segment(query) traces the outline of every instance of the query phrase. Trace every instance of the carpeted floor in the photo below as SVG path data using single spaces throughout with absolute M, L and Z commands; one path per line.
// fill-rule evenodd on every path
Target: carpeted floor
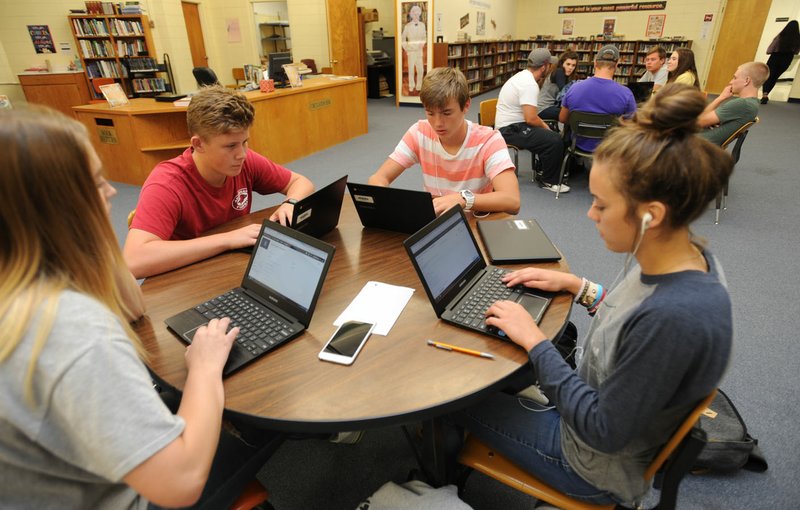
M 693 225 L 696 233 L 705 237 L 725 268 L 735 313 L 735 348 L 731 365 L 721 387 L 732 397 L 771 465 L 765 474 L 742 472 L 733 475 L 691 476 L 682 483 L 679 509 L 798 508 L 800 487 L 793 478 L 800 469 L 800 436 L 794 428 L 800 419 L 796 389 L 800 382 L 800 348 L 796 336 L 800 310 L 798 265 L 795 258 L 800 247 L 800 221 L 798 163 L 800 159 L 800 105 L 775 102 L 760 107 L 761 123 L 751 130 L 731 182 L 727 210 L 722 212 L 721 223 L 715 226 L 713 206 Z M 272 494 L 271 501 L 278 510 L 311 509 L 351 509 L 387 481 L 403 482 L 416 462 L 399 428 L 369 430 L 358 445 L 332 444 L 322 439 L 288 440 L 264 467 L 259 476 Z M 530 183 L 530 153 L 520 155 L 521 217 L 535 217 L 567 257 L 573 271 L 596 281 L 611 282 L 622 266 L 623 257 L 608 252 L 585 214 L 590 203 L 585 173 L 571 176 L 572 191 L 559 199 Z M 310 177 L 318 188 L 347 173 L 351 181 L 363 182 L 376 170 L 412 123 L 424 115 L 420 107 L 394 107 L 394 99 L 369 100 L 369 134 L 286 165 L 291 169 Z M 470 478 L 465 500 L 477 510 L 532 508 L 534 500 L 477 473 Z M 135 207 L 139 187 L 118 185 L 119 194 L 114 203 L 114 224 L 119 235 L 124 237 L 126 213 Z M 421 176 L 412 168 L 398 179 L 396 186 L 421 189 Z M 579 308 L 573 310 L 573 320 L 583 334 L 589 321 Z M 496 92 L 474 98 L 469 118 L 477 122 L 478 101 L 496 96 Z M 256 197 L 254 209 L 276 204 L 278 197 Z M 382 398 L 380 388 L 376 388 L 376 398 Z

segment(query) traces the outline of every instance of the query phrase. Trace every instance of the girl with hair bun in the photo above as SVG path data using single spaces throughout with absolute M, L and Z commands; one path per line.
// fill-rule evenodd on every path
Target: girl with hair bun
M 532 367 L 528 383 L 537 382 L 550 404 L 544 407 L 522 396 L 501 394 L 455 415 L 454 420 L 493 448 L 555 489 L 594 503 L 622 503 L 628 506 L 644 497 L 649 488 L 642 475 L 654 456 L 692 409 L 717 386 L 727 366 L 732 342 L 731 305 L 719 262 L 691 233 L 690 226 L 725 185 L 734 166 L 729 154 L 696 135 L 696 119 L 706 106 L 702 93 L 690 86 L 674 84 L 665 86 L 639 110 L 634 119 L 611 131 L 595 152 L 589 179 L 593 202 L 588 212 L 608 250 L 629 255 L 617 283 L 607 287 L 569 273 L 533 268 L 514 271 L 504 278 L 509 286 L 521 285 L 553 292 L 570 292 L 594 317 L 587 336 L 575 349 L 577 368 L 573 370 L 524 309 L 516 303 L 501 300 L 488 309 L 486 323 L 495 326 L 528 352 Z M 598 249 L 587 238 L 586 249 Z

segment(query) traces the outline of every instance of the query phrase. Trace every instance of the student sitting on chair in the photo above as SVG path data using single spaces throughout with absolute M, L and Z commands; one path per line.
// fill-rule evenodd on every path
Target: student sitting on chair
M 220 442 L 224 394 L 221 372 L 238 329 L 226 333 L 228 318 L 200 328 L 186 354 L 188 374 L 180 407 L 174 415 L 161 399 L 142 360 L 145 349 L 127 322 L 144 314 L 142 293 L 125 265 L 109 217 L 110 199 L 117 193 L 103 177 L 102 166 L 82 124 L 59 113 L 41 108 L 0 112 L 0 139 L 6 158 L 0 177 L 0 312 L 0 417 L 0 500 L 4 508 L 46 508 L 143 509 L 152 504 L 179 508 L 196 502 L 201 495 L 208 508 L 227 508 L 270 455 L 277 436 L 264 433 L 262 446 L 253 447 L 224 433 Z
M 438 215 L 456 205 L 468 210 L 485 212 L 504 211 L 516 215 L 520 206 L 520 194 L 513 164 L 508 154 L 506 143 L 500 134 L 491 128 L 473 123 L 465 118 L 470 105 L 469 91 L 466 79 L 459 69 L 445 67 L 434 69 L 426 75 L 422 83 L 420 98 L 425 109 L 426 119 L 412 125 L 389 157 L 369 179 L 369 185 L 389 186 L 403 171 L 417 163 L 421 165 L 425 190 L 433 195 L 434 210 Z
M 654 93 L 666 84 L 668 77 L 668 72 L 666 64 L 666 51 L 660 46 L 653 46 L 645 56 L 644 63 L 646 70 L 637 82 L 654 82 L 653 89 Z
M 567 291 L 594 316 L 588 336 L 577 349 L 577 367 L 574 371 L 521 305 L 501 300 L 488 308 L 486 323 L 500 329 L 527 351 L 531 362 L 530 384 L 537 380 L 550 405 L 544 406 L 522 396 L 500 394 L 453 416 L 456 422 L 470 430 L 476 437 L 554 489 L 597 504 L 632 503 L 650 489 L 642 476 L 652 458 L 693 408 L 717 386 L 727 366 L 732 344 L 732 310 L 721 267 L 711 253 L 691 235 L 690 224 L 705 212 L 708 204 L 723 188 L 733 170 L 732 158 L 719 148 L 695 136 L 696 119 L 706 104 L 702 92 L 683 85 L 666 85 L 642 107 L 634 121 L 622 121 L 622 126 L 611 131 L 594 153 L 594 165 L 589 177 L 593 201 L 588 213 L 609 251 L 629 254 L 618 283 L 607 288 L 569 273 L 535 268 L 522 269 L 503 277 L 508 286 L 522 285 L 554 292 Z
M 632 116 L 637 108 L 636 101 L 630 89 L 614 81 L 614 77 L 620 57 L 618 48 L 613 45 L 605 45 L 596 53 L 594 61 L 594 75 L 586 80 L 577 83 L 569 89 L 562 101 L 562 106 L 558 121 L 568 124 L 570 111 L 577 111 L 628 117 Z M 587 152 L 593 152 L 601 140 L 578 137 L 576 144 L 578 148 Z
M 766 64 L 759 62 L 751 62 L 740 65 L 737 69 L 728 85 L 723 90 L 706 108 L 697 120 L 701 128 L 710 128 L 701 130 L 700 135 L 715 144 L 721 145 L 737 130 L 746 123 L 755 120 L 759 106 L 758 93 L 759 89 L 769 76 L 769 69 Z
M 187 111 L 187 122 L 192 145 L 182 155 L 157 165 L 144 183 L 123 251 L 125 259 L 134 275 L 139 278 L 165 272 L 218 254 L 227 250 L 253 246 L 261 226 L 255 223 L 229 232 L 198 238 L 201 233 L 235 218 L 249 214 L 253 191 L 263 194 L 282 193 L 288 198 L 269 218 L 284 225 L 291 221 L 294 203 L 314 191 L 313 184 L 306 178 L 287 169 L 248 149 L 249 130 L 254 118 L 254 109 L 244 96 L 219 86 L 201 89 L 192 99 Z
M 513 75 L 502 87 L 498 96 L 495 125 L 507 143 L 532 152 L 541 161 L 541 172 L 536 167 L 536 158 L 532 157 L 531 161 L 534 178 L 540 187 L 549 191 L 565 193 L 569 191 L 569 187 L 563 184 L 559 187 L 558 181 L 559 171 L 563 155 L 564 146 L 561 136 L 543 121 L 538 110 L 540 87 L 544 85 L 550 69 L 557 61 L 546 48 L 536 48 L 530 52 L 527 58 L 527 67 Z

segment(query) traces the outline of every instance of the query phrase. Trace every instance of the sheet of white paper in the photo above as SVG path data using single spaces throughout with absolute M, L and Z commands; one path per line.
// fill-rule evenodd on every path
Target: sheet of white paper
M 386 336 L 413 294 L 414 289 L 387 284 L 370 280 L 334 322 L 335 327 L 349 320 L 357 320 L 365 322 L 372 322 L 376 324 L 373 334 Z

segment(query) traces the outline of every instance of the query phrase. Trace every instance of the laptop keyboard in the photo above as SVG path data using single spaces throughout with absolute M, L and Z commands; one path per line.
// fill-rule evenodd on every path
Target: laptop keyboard
M 254 357 L 277 347 L 297 332 L 298 328 L 272 312 L 268 309 L 257 305 L 245 298 L 239 292 L 231 291 L 194 307 L 198 312 L 208 319 L 229 317 L 231 321 L 230 327 L 240 327 L 240 332 L 236 339 L 236 344 Z
M 494 268 L 474 287 L 467 298 L 462 300 L 454 310 L 451 320 L 455 322 L 471 328 L 494 333 L 499 333 L 496 327 L 485 325 L 485 311 L 494 303 L 501 300 L 510 300 L 514 301 L 521 292 L 516 289 L 507 287 L 505 283 L 501 281 L 502 276 L 511 271 Z

